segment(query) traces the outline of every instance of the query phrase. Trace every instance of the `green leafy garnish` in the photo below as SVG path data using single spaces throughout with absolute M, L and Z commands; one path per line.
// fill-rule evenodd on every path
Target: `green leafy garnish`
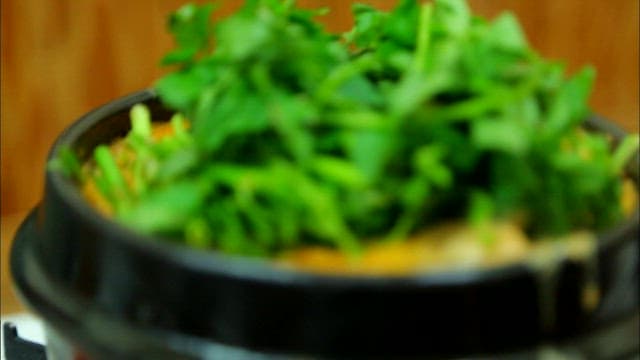
M 61 172 L 65 176 L 71 178 L 76 178 L 82 180 L 81 163 L 77 156 L 73 150 L 67 146 L 63 146 L 65 147 L 61 147 L 56 157 L 55 157 L 46 165 L 49 170 Z
M 561 234 L 578 229 L 597 230 L 611 226 L 622 217 L 619 202 L 622 167 L 638 149 L 637 136 L 626 141 L 612 154 L 606 136 L 579 129 L 590 113 L 587 102 L 596 72 L 589 67 L 566 79 L 562 65 L 544 59 L 530 48 L 515 16 L 508 12 L 491 21 L 473 15 L 464 0 L 437 0 L 431 3 L 404 0 L 390 13 L 365 5 L 354 5 L 355 27 L 344 34 L 330 34 L 313 20 L 324 12 L 296 8 L 294 1 L 252 0 L 234 15 L 215 24 L 211 20 L 213 5 L 185 5 L 170 16 L 168 26 L 178 45 L 161 62 L 175 69 L 154 84 L 160 100 L 177 113 L 171 121 L 175 135 L 156 141 L 150 139 L 150 116 L 142 105 L 136 105 L 131 112 L 133 127 L 126 140 L 136 156 L 129 170 L 133 179 L 127 187 L 105 146 L 95 150 L 99 175 L 94 180 L 114 207 L 118 219 L 143 232 L 174 236 L 197 248 L 217 248 L 230 253 L 265 256 L 306 244 L 325 244 L 355 254 L 368 240 L 407 237 L 419 229 L 450 218 L 467 218 L 489 244 L 493 239 L 485 224 L 497 218 L 525 215 L 524 229 L 533 236 Z M 66 155 L 59 159 L 68 173 L 76 173 L 78 166 Z

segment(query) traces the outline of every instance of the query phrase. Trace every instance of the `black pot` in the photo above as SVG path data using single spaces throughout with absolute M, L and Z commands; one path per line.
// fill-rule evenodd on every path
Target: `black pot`
M 315 358 L 429 358 L 536 354 L 542 345 L 605 358 L 638 351 L 638 213 L 609 232 L 600 234 L 597 251 L 585 261 L 563 258 L 550 268 L 538 269 L 519 264 L 485 270 L 428 274 L 400 277 L 343 277 L 311 274 L 278 269 L 265 262 L 197 250 L 139 235 L 98 214 L 83 198 L 75 185 L 58 173 L 48 171 L 43 201 L 26 219 L 17 234 L 11 256 L 11 269 L 20 297 L 46 321 L 52 355 L 72 357 L 72 351 L 80 351 L 92 358 L 219 358 L 223 359 L 308 357 Z M 51 159 L 63 145 L 70 146 L 86 159 L 95 147 L 127 132 L 129 125 L 128 112 L 133 103 L 144 102 L 150 106 L 154 119 L 168 119 L 172 113 L 159 104 L 152 92 L 142 91 L 112 102 L 82 117 L 59 137 L 50 154 Z M 583 291 L 596 278 L 602 295 L 595 310 L 583 306 Z M 625 132 L 598 117 L 589 120 L 590 126 L 619 139 Z M 628 172 L 638 182 L 638 170 L 636 166 Z

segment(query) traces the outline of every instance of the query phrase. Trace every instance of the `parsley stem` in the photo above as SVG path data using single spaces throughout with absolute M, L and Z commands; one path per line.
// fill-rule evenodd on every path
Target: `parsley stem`
M 431 21 L 433 10 L 433 6 L 430 4 L 423 4 L 421 7 L 419 25 L 417 33 L 416 51 L 415 54 L 413 67 L 418 73 L 423 72 L 426 65 L 427 55 L 431 40 Z
M 108 146 L 104 145 L 99 145 L 94 151 L 94 158 L 98 167 L 101 171 L 104 186 L 104 190 L 108 192 L 107 196 L 118 203 L 123 203 L 128 201 L 128 190 L 126 182 L 115 161 L 111 154 Z
M 612 161 L 612 167 L 615 174 L 621 174 L 623 171 L 626 164 L 627 164 L 634 154 L 638 155 L 638 150 L 640 147 L 640 138 L 638 134 L 634 134 L 626 137 L 620 144 L 613 154 Z
M 151 116 L 150 112 L 148 108 L 142 104 L 136 104 L 131 108 L 130 112 L 130 116 L 132 128 L 132 134 L 140 137 L 143 139 L 147 139 L 151 137 Z

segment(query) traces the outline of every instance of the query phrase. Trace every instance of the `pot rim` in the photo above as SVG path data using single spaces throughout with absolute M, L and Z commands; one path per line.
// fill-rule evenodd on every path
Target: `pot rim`
M 276 267 L 270 260 L 228 255 L 215 250 L 197 250 L 184 245 L 166 241 L 158 241 L 159 237 L 142 234 L 102 215 L 86 201 L 75 184 L 59 172 L 47 168 L 46 176 L 51 185 L 61 194 L 61 198 L 85 221 L 100 228 L 109 228 L 118 239 L 135 248 L 146 252 L 165 261 L 169 261 L 179 266 L 203 273 L 222 273 L 234 278 L 241 278 L 245 280 L 297 286 L 317 286 L 335 288 L 341 288 L 389 286 L 398 287 L 429 286 L 462 286 L 483 281 L 492 281 L 532 271 L 525 263 L 519 262 L 483 268 L 459 269 L 445 269 L 438 271 L 399 275 L 339 274 L 328 274 Z M 53 159 L 62 147 L 73 147 L 77 140 L 90 129 L 104 119 L 117 113 L 128 111 L 136 103 L 151 101 L 157 99 L 154 89 L 144 89 L 113 100 L 96 108 L 82 116 L 63 131 L 55 141 L 48 154 L 47 161 Z M 612 228 L 596 234 L 598 253 L 625 241 L 624 235 L 637 230 L 640 225 L 640 206 L 636 205 L 634 213 Z M 611 134 L 616 142 L 627 133 L 615 124 L 595 114 L 588 119 L 587 126 Z M 639 175 L 637 167 L 630 166 L 629 174 L 638 190 Z M 638 163 L 637 154 L 632 163 Z

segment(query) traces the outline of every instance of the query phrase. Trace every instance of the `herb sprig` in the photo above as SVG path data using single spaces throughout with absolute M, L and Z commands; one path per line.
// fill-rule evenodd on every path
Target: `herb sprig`
M 585 132 L 579 128 L 590 112 L 587 103 L 595 73 L 588 67 L 567 79 L 562 64 L 544 59 L 529 46 L 514 14 L 506 13 L 492 21 L 473 15 L 464 0 L 437 0 L 432 3 L 402 0 L 392 12 L 384 12 L 367 5 L 354 5 L 355 27 L 345 34 L 329 34 L 313 19 L 325 12 L 300 9 L 292 1 L 252 0 L 233 16 L 214 24 L 211 5 L 186 5 L 170 16 L 168 26 L 178 45 L 161 62 L 176 69 L 158 81 L 155 88 L 161 101 L 178 113 L 172 120 L 175 135 L 156 142 L 149 137 L 150 118 L 142 107 L 131 109 L 133 128 L 126 140 L 136 156 L 129 168 L 133 175 L 132 185 L 124 189 L 105 148 L 97 148 L 94 179 L 114 206 L 116 219 L 144 232 L 177 237 L 198 248 L 217 248 L 230 253 L 264 256 L 305 244 L 325 244 L 355 254 L 364 242 L 375 239 L 404 238 L 424 227 L 449 218 L 468 218 L 473 226 L 498 218 L 524 214 L 526 230 L 533 236 L 560 234 L 577 229 L 603 229 L 620 220 L 621 167 L 638 151 L 638 136 L 625 141 L 614 154 L 605 135 Z

